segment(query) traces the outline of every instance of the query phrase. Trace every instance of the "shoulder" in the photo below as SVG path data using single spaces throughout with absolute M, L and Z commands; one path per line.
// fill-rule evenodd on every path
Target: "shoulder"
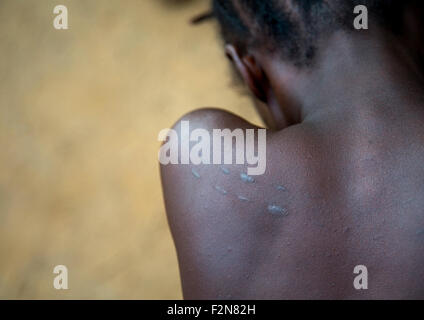
M 214 131 L 228 129 L 232 132 L 239 128 L 244 132 L 248 129 L 260 129 L 236 115 L 223 110 L 212 108 L 204 108 L 189 113 L 183 116 L 171 127 L 172 135 L 163 136 L 159 139 L 164 141 L 159 154 L 161 164 L 160 169 L 165 202 L 168 216 L 171 221 L 183 220 L 192 218 L 192 212 L 198 210 L 199 205 L 203 208 L 207 208 L 207 203 L 215 201 L 219 193 L 225 193 L 223 180 L 230 176 L 229 172 L 245 171 L 247 166 L 243 164 L 236 165 L 227 163 L 224 167 L 225 158 L 223 154 L 234 151 L 226 149 L 224 141 L 220 139 L 224 147 L 214 151 Z M 193 134 L 197 129 L 202 129 L 206 133 L 202 137 Z M 217 163 L 214 158 L 218 152 L 222 163 Z M 204 149 L 199 149 L 200 142 L 204 143 Z M 210 163 L 201 160 L 206 157 Z M 231 139 L 231 147 L 236 146 Z M 197 158 L 193 162 L 193 153 Z M 162 156 L 167 157 L 163 162 Z M 196 145 L 197 151 L 193 150 Z
M 249 193 L 239 175 L 246 172 L 246 166 L 242 164 L 230 164 L 224 165 L 216 164 L 212 161 L 208 164 L 195 164 L 191 162 L 187 164 L 182 164 L 182 154 L 178 154 L 178 164 L 161 164 L 161 177 L 167 216 L 170 227 L 175 243 L 179 260 L 184 292 L 199 296 L 204 296 L 199 290 L 207 292 L 215 292 L 212 288 L 201 287 L 195 286 L 200 277 L 210 285 L 214 286 L 214 281 L 209 281 L 205 278 L 217 279 L 220 267 L 216 263 L 217 255 L 225 254 L 227 249 L 235 248 L 239 245 L 238 236 L 247 237 L 248 226 L 250 220 L 246 215 L 242 217 L 240 213 L 247 210 L 253 210 L 254 203 L 249 204 L 242 199 L 248 199 Z M 189 125 L 190 133 L 197 129 L 202 129 L 210 133 L 212 138 L 212 131 L 218 129 L 228 129 L 232 131 L 239 129 L 260 129 L 236 115 L 222 110 L 209 108 L 194 111 L 181 117 L 171 128 L 177 137 L 168 148 L 181 151 L 184 137 L 183 126 Z M 200 265 L 202 271 L 195 278 L 192 269 L 200 270 Z M 214 141 L 209 141 L 210 150 Z M 196 143 L 191 140 L 191 146 Z M 210 158 L 214 156 L 211 151 Z M 232 263 L 238 263 L 235 259 Z
M 160 168 L 165 200 L 168 200 L 170 196 L 168 189 L 168 185 L 179 185 L 191 182 L 193 177 L 204 182 L 204 179 L 199 179 L 200 174 L 198 171 L 203 171 L 203 176 L 207 176 L 213 173 L 217 168 L 214 161 L 213 142 L 214 144 L 214 131 L 228 129 L 233 131 L 237 129 L 259 129 L 238 116 L 229 112 L 220 109 L 212 108 L 205 108 L 196 110 L 184 115 L 178 120 L 174 124 L 171 128 L 163 131 L 159 138 L 163 143 L 159 152 Z M 198 148 L 202 143 L 205 149 L 194 151 L 192 149 L 195 144 Z M 204 131 L 204 135 L 200 137 L 195 132 L 200 129 Z M 192 161 L 194 152 L 199 161 Z M 209 163 L 205 160 L 200 163 L 201 156 L 203 160 L 208 157 Z M 224 163 L 224 156 L 220 154 L 222 163 Z M 172 213 L 174 210 L 168 208 L 168 214 Z M 180 204 L 175 204 L 171 207 L 174 208 Z M 220 149 L 220 153 L 228 151 Z
M 159 154 L 162 183 L 165 194 L 165 201 L 168 197 L 167 186 L 184 183 L 191 178 L 200 175 L 196 172 L 200 170 L 208 174 L 217 169 L 215 158 L 217 153 L 214 149 L 214 142 L 215 138 L 214 133 L 217 130 L 223 131 L 227 129 L 228 134 L 233 138 L 232 134 L 239 128 L 243 135 L 248 129 L 267 131 L 248 122 L 235 114 L 220 109 L 212 108 L 205 108 L 193 111 L 183 116 L 178 120 L 174 124 L 171 128 L 163 131 L 159 138 L 163 143 Z M 222 135 L 220 135 L 220 141 L 224 144 L 224 148 L 219 150 L 221 160 L 223 165 L 225 158 L 223 153 L 234 150 L 225 149 L 225 141 L 221 141 Z M 203 135 L 198 133 L 199 128 L 204 131 Z M 194 154 L 198 161 L 192 161 Z M 200 162 L 200 158 L 210 160 Z M 236 146 L 231 141 L 232 147 Z M 197 151 L 193 150 L 195 145 Z M 242 139 L 246 144 L 246 139 Z M 160 158 L 165 157 L 164 161 Z M 187 172 L 192 173 L 187 175 Z M 168 133 L 170 130 L 172 134 Z
M 175 123 L 172 127 L 172 129 L 176 130 L 180 128 L 182 121 L 189 121 L 193 128 L 215 129 L 224 128 L 234 128 L 238 127 L 247 128 L 258 128 L 258 127 L 248 122 L 242 118 L 230 112 L 221 109 L 215 108 L 201 108 L 203 109 L 198 109 L 186 114 L 179 119 Z
M 266 130 L 266 172 L 261 176 L 248 176 L 249 163 L 237 164 L 181 164 L 181 153 L 176 164 L 161 165 L 161 176 L 167 216 L 178 254 L 184 292 L 189 292 L 192 296 L 208 298 L 207 293 L 217 292 L 215 286 L 223 270 L 234 273 L 234 280 L 237 273 L 249 263 L 248 258 L 254 250 L 260 250 L 258 243 L 266 242 L 271 232 L 278 232 L 281 227 L 287 228 L 285 215 L 289 209 L 291 196 L 295 191 L 288 176 L 294 176 L 291 169 L 293 163 L 298 164 L 294 138 L 297 132 L 286 131 L 273 134 Z M 259 127 L 253 125 L 233 114 L 217 109 L 201 109 L 187 114 L 177 121 L 172 128 L 180 140 L 184 134 L 181 129 L 184 121 L 188 122 L 190 130 L 203 129 L 209 132 L 218 129 L 242 130 L 255 129 L 254 149 L 257 153 Z M 174 141 L 174 150 L 182 151 L 182 141 Z M 229 281 L 225 283 L 219 283 L 220 287 L 234 285 Z M 202 279 L 202 287 L 196 284 Z M 231 265 L 239 267 L 226 268 Z

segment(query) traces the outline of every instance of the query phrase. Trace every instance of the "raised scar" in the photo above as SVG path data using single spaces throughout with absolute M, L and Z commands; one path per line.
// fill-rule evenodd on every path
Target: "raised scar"
M 230 173 L 230 171 L 226 168 L 225 167 L 221 167 L 221 170 L 224 174 L 229 175 Z
M 283 216 L 287 216 L 288 214 L 286 209 L 276 205 L 268 205 L 268 210 L 272 215 Z
M 244 173 L 241 173 L 240 176 L 242 180 L 243 181 L 249 183 L 254 183 L 255 181 L 256 180 L 252 177 Z
M 193 167 L 192 169 L 192 173 L 195 178 L 200 179 L 200 175 Z
M 224 195 L 227 195 L 228 192 L 222 188 L 218 186 L 215 186 L 215 189 L 219 192 Z
M 249 199 L 243 196 L 238 196 L 238 198 L 239 200 L 247 202 L 250 201 Z

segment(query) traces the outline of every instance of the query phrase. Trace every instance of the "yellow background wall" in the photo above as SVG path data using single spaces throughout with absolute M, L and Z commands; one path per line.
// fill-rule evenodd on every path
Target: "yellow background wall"
M 1 0 L 0 6 L 0 298 L 55 299 L 177 299 L 182 297 L 175 251 L 167 225 L 161 191 L 157 158 L 159 131 L 172 125 L 182 114 L 202 106 L 220 106 L 259 123 L 248 99 L 232 88 L 230 74 L 213 21 L 193 28 L 188 22 L 190 18 L 208 8 L 208 0 Z M 60 31 L 53 29 L 53 8 L 61 3 L 69 9 L 70 30 Z M 58 291 L 53 288 L 53 266 L 64 264 L 69 268 L 69 291 Z

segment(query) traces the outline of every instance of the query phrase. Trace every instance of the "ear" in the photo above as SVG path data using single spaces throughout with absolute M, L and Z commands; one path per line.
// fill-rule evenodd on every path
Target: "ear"
M 261 101 L 267 103 L 267 95 L 266 95 L 268 83 L 266 77 L 262 69 L 258 64 L 255 58 L 251 55 L 246 55 L 242 56 L 238 50 L 232 44 L 227 44 L 225 47 L 225 51 L 227 56 L 231 60 L 246 84 L 256 97 Z

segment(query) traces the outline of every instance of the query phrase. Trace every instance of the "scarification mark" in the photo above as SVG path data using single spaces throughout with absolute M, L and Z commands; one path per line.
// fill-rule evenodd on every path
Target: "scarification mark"
M 250 200 L 247 198 L 243 196 L 240 196 L 239 194 L 238 199 L 245 202 L 249 202 Z
M 230 173 L 230 172 L 227 168 L 223 167 L 221 167 L 221 171 L 226 175 L 229 175 Z
M 193 175 L 193 176 L 198 179 L 200 179 L 200 175 L 193 167 L 191 171 Z
M 287 210 L 286 209 L 276 205 L 268 205 L 268 210 L 272 215 L 281 216 L 287 216 L 288 214 Z
M 254 178 L 250 176 L 245 173 L 241 173 L 240 176 L 242 181 L 248 183 L 255 183 L 255 179 Z
M 222 188 L 218 186 L 215 186 L 215 190 L 216 190 L 223 195 L 227 195 L 228 193 L 227 191 Z
M 282 191 L 287 191 L 287 188 L 281 185 L 278 185 L 276 188 L 277 190 Z

